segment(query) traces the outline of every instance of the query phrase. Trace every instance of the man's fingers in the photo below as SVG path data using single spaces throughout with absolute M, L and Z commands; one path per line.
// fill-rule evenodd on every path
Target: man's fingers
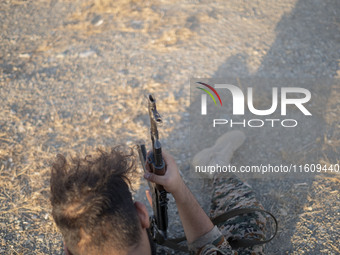
M 167 151 L 168 150 L 164 150 L 163 148 L 162 153 L 162 155 L 164 159 L 169 159 L 170 155 Z
M 162 153 L 162 155 L 167 165 L 171 165 L 175 164 L 174 158 L 165 150 L 163 150 Z
M 163 178 L 161 178 L 165 176 L 159 176 L 149 172 L 144 174 L 144 178 L 148 180 L 149 181 L 153 182 L 157 184 L 163 185 Z

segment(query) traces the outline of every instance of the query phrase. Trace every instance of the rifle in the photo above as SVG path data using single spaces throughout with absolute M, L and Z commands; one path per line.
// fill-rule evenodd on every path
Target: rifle
M 148 97 L 148 110 L 150 121 L 150 131 L 152 146 L 152 150 L 147 157 L 146 153 L 146 149 L 144 144 L 137 145 L 139 155 L 141 163 L 145 173 L 145 162 L 147 162 L 150 168 L 151 172 L 157 175 L 164 175 L 166 172 L 166 166 L 162 156 L 162 151 L 161 144 L 159 140 L 158 130 L 157 125 L 162 123 L 162 119 L 156 108 L 156 101 L 154 97 L 150 94 Z M 150 230 L 153 240 L 159 244 L 162 244 L 166 241 L 167 237 L 168 220 L 167 205 L 168 201 L 167 197 L 167 193 L 163 186 L 149 182 L 148 183 L 152 197 L 152 204 L 153 214 L 150 218 L 151 225 L 150 226 Z

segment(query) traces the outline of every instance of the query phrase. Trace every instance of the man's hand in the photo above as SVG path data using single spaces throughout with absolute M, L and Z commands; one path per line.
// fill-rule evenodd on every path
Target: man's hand
M 144 178 L 151 182 L 162 185 L 166 191 L 171 193 L 175 199 L 178 210 L 182 223 L 184 230 L 188 243 L 191 243 L 200 237 L 212 230 L 214 226 L 209 218 L 200 206 L 194 196 L 186 186 L 183 181 L 181 177 L 176 163 L 173 157 L 168 153 L 163 151 L 162 154 L 164 160 L 165 160 L 167 172 L 162 176 L 156 175 L 150 172 L 149 164 L 146 164 L 146 168 L 148 172 L 144 174 Z
M 174 196 L 182 191 L 184 183 L 181 177 L 176 163 L 174 159 L 170 154 L 163 150 L 162 155 L 166 165 L 166 171 L 165 175 L 162 176 L 151 173 L 148 162 L 147 164 L 146 162 L 146 168 L 148 172 L 144 173 L 144 178 L 150 181 L 163 186 L 166 191 L 173 194 Z

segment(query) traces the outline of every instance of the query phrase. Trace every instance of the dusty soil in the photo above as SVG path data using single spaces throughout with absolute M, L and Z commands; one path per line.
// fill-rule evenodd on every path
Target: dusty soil
M 315 96 L 310 106 L 320 126 L 288 135 L 291 139 L 279 144 L 280 134 L 257 133 L 246 130 L 247 140 L 235 154 L 232 161 L 234 165 L 249 164 L 259 158 L 264 161 L 312 163 L 339 164 L 340 135 L 339 130 L 340 105 L 339 66 L 339 22 L 340 2 L 335 0 L 229 1 L 177 1 L 87 0 L 80 1 L 54 0 L 20 1 L 0 1 L 0 106 L 0 254 L 62 254 L 62 240 L 52 220 L 49 202 L 49 164 L 56 154 L 81 155 L 93 152 L 97 147 L 108 148 L 117 144 L 133 145 L 138 139 L 148 140 L 148 120 L 145 95 L 152 92 L 158 100 L 158 108 L 165 122 L 160 131 L 163 145 L 176 157 L 184 178 L 205 209 L 209 208 L 209 181 L 189 178 L 190 159 L 195 151 L 186 150 L 189 134 L 189 78 L 238 78 L 274 80 L 281 84 L 288 80 L 293 83 L 309 85 Z M 329 174 L 305 175 L 300 178 L 253 178 L 243 176 L 254 189 L 265 208 L 277 215 L 280 226 L 278 236 L 266 248 L 267 254 L 339 254 L 340 212 L 339 175 Z M 170 211 L 171 224 L 170 233 L 175 236 L 182 232 L 175 208 L 171 204 Z M 138 176 L 134 186 L 136 199 L 144 201 L 145 181 Z M 275 148 L 268 152 L 268 143 Z M 202 140 L 201 146 L 211 145 Z M 270 89 L 270 82 L 263 87 Z

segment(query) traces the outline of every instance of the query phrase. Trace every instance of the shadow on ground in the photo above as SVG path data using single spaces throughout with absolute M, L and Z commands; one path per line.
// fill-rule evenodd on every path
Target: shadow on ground
M 310 1 L 300 0 L 296 4 L 294 9 L 283 17 L 276 27 L 276 39 L 262 60 L 258 70 L 252 73 L 248 71 L 246 55 L 238 54 L 229 58 L 219 68 L 213 76 L 226 82 L 240 86 L 245 93 L 245 87 L 253 87 L 255 91 L 266 91 L 255 103 L 260 109 L 268 109 L 268 98 L 271 87 L 304 87 L 311 91 L 312 98 L 308 106 L 313 115 L 310 119 L 295 111 L 292 116 L 301 124 L 294 130 L 264 128 L 260 131 L 249 128 L 242 129 L 247 133 L 247 140 L 233 158 L 233 163 L 237 165 L 247 165 L 264 163 L 279 164 L 315 164 L 319 163 L 327 165 L 338 164 L 340 134 L 339 129 L 339 82 L 336 78 L 338 70 L 339 48 L 339 32 L 338 28 L 340 3 L 336 1 Z M 338 189 L 339 179 L 333 174 L 320 174 L 304 173 L 297 178 L 293 175 L 274 178 L 247 178 L 248 183 L 255 189 L 261 202 L 278 217 L 280 229 L 277 237 L 267 247 L 267 254 L 332 254 L 339 251 L 336 244 L 338 236 L 337 227 L 332 229 L 332 225 L 337 225 L 336 215 L 339 208 Z M 319 194 L 316 190 L 322 190 L 323 194 Z M 255 116 L 245 115 L 250 118 Z M 326 204 L 324 199 L 329 200 Z

